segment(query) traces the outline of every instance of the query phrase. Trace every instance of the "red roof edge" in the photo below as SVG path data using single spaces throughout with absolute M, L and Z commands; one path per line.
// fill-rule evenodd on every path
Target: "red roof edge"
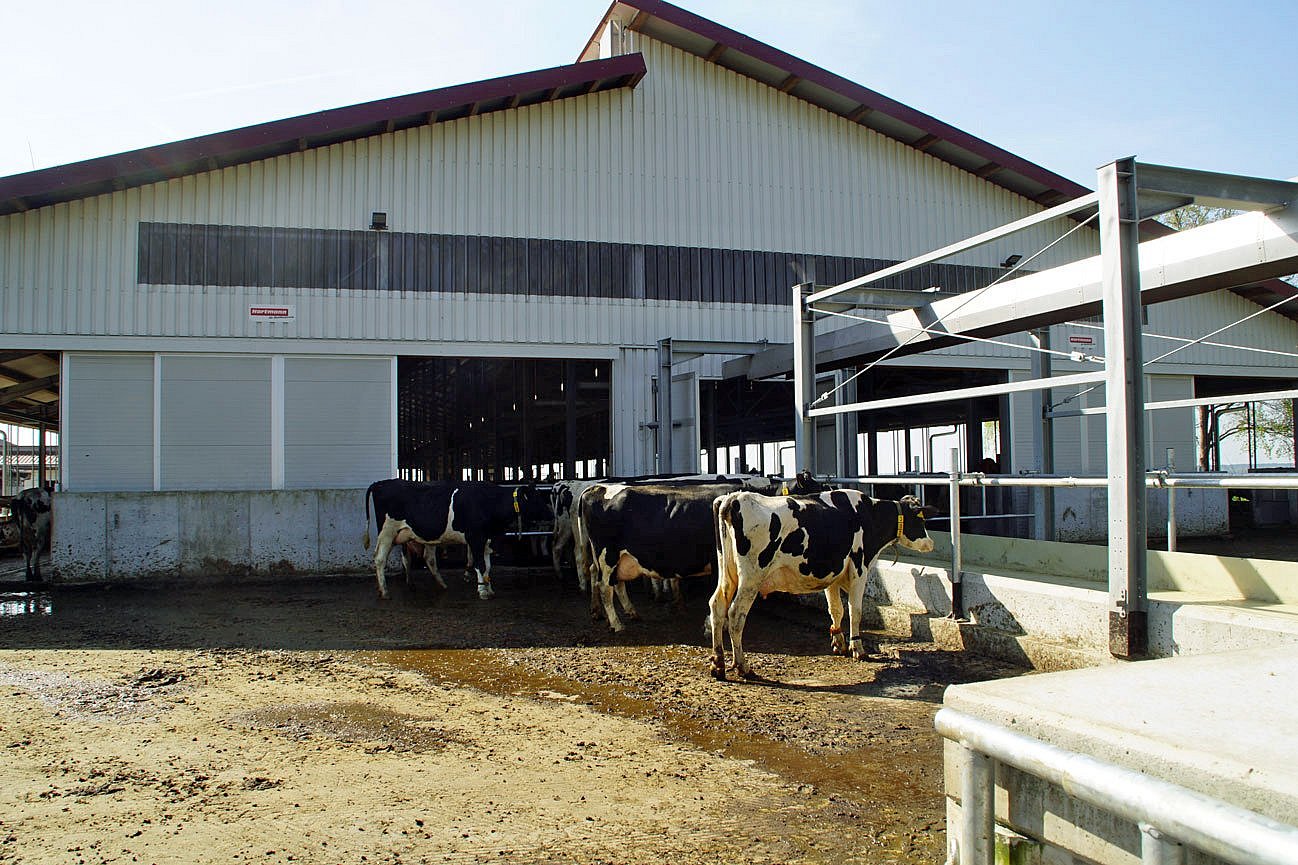
M 499 110 L 517 105 L 580 96 L 598 89 L 636 86 L 647 71 L 642 54 L 628 55 L 511 75 L 323 111 L 0 178 L 0 214 L 18 212 L 30 208 L 310 148 L 436 121 L 439 113 L 502 99 L 503 104 L 485 110 Z
M 792 74 L 907 124 L 985 158 L 989 162 L 1012 170 L 1070 199 L 1090 193 L 1089 189 L 1049 170 L 879 93 L 731 29 L 662 0 L 619 0 L 622 4 L 658 18 Z M 615 0 L 602 21 L 607 19 L 619 2 Z

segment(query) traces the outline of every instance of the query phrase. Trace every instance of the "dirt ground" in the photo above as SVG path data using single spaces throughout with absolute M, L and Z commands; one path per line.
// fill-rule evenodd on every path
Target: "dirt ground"
M 69 588 L 29 592 L 10 582 L 0 602 L 0 862 L 349 862 L 759 863 L 808 862 L 938 863 L 945 855 L 940 743 L 931 723 L 946 685 L 1022 672 L 920 643 L 868 638 L 879 654 L 864 663 L 829 655 L 825 614 L 784 600 L 759 601 L 746 634 L 761 681 L 720 683 L 710 679 L 702 626 L 708 588 L 696 583 L 683 613 L 632 592 L 644 617 L 616 636 L 591 619 L 574 586 L 561 587 L 547 570 L 501 570 L 495 600 L 483 602 L 457 572 L 444 593 L 425 578 L 409 589 L 397 578 L 392 601 L 378 601 L 371 578 L 356 576 L 239 585 Z

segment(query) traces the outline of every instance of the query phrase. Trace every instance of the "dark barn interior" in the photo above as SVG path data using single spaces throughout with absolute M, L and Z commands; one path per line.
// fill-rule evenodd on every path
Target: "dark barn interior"
M 402 476 L 417 479 L 510 481 L 601 476 L 607 474 L 610 449 L 610 394 L 611 362 L 561 359 L 402 357 L 398 361 L 398 461 Z
M 517 358 L 401 357 L 398 362 L 398 456 L 401 475 L 413 479 L 469 479 L 508 482 L 608 476 L 611 471 L 611 361 Z M 747 445 L 790 442 L 793 438 L 792 385 L 791 381 L 700 380 L 699 391 L 701 471 L 737 471 Z M 971 453 L 981 454 L 980 423 L 1001 418 L 1000 398 L 992 397 L 960 403 L 919 402 L 898 409 L 860 415 L 860 432 L 901 429 L 969 422 Z M 1004 374 L 996 371 L 878 367 L 857 380 L 857 400 L 879 399 L 994 382 Z M 747 466 L 769 473 L 780 473 L 778 462 L 766 459 L 767 449 L 760 448 L 762 465 Z M 879 467 L 862 465 L 861 470 L 876 473 Z

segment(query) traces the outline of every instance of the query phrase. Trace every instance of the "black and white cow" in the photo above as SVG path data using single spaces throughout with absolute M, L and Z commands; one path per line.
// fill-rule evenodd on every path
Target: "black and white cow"
M 561 561 L 566 550 L 574 549 L 575 538 L 576 504 L 583 491 L 601 481 L 591 479 L 585 480 L 558 480 L 551 485 L 551 507 L 554 514 L 554 522 L 551 543 L 551 556 L 556 578 L 562 579 Z M 581 589 L 587 589 L 586 574 L 578 568 L 578 581 Z
M 748 480 L 752 476 L 716 475 L 651 475 L 647 476 L 564 480 L 553 482 L 551 489 L 551 506 L 554 516 L 554 523 L 551 544 L 551 556 L 556 578 L 562 579 L 561 561 L 565 552 L 571 549 L 576 562 L 576 546 L 577 502 L 582 492 L 598 483 L 613 483 L 640 484 L 667 481 L 690 481 L 695 482 L 718 481 L 737 479 Z M 579 567 L 577 576 L 580 589 L 588 589 L 588 573 Z
M 640 576 L 666 581 L 678 605 L 680 601 L 679 579 L 711 574 L 716 561 L 714 529 L 712 523 L 712 501 L 719 496 L 743 488 L 773 491 L 782 487 L 780 480 L 760 476 L 718 481 L 678 480 L 645 484 L 595 484 L 582 493 L 579 500 L 577 559 L 579 574 L 588 567 L 590 575 L 592 617 L 598 617 L 600 607 L 613 631 L 624 630 L 613 601 L 615 595 L 629 618 L 639 618 L 625 591 L 625 583 Z M 816 483 L 807 475 L 794 484 L 795 490 Z
M 768 496 L 742 491 L 721 496 L 713 504 L 717 541 L 717 587 L 711 599 L 709 620 L 714 654 L 711 675 L 722 680 L 727 675 L 723 638 L 729 632 L 736 673 L 746 677 L 752 675 L 742 647 L 742 634 L 749 611 L 756 597 L 780 591 L 798 594 L 824 590 L 831 620 L 831 650 L 838 655 L 850 651 L 857 660 L 865 657 L 860 631 L 863 596 L 869 571 L 883 549 L 895 543 L 918 552 L 932 552 L 933 542 L 926 532 L 925 518 L 937 512 L 935 508 L 923 506 L 911 495 L 898 501 L 874 499 L 856 490 L 832 490 L 812 496 Z M 841 591 L 847 591 L 849 607 L 849 639 L 843 639 Z
M 378 530 L 374 559 L 380 597 L 388 598 L 385 576 L 386 559 L 392 546 L 414 540 L 429 548 L 444 544 L 463 544 L 468 547 L 470 564 L 476 573 L 479 597 L 486 599 L 495 595 L 491 585 L 491 539 L 502 535 L 525 519 L 535 518 L 546 510 L 534 488 L 522 487 L 512 489 L 485 482 L 419 482 L 391 479 L 374 483 L 367 489 L 365 547 L 370 548 L 369 519 L 371 498 L 375 523 Z M 432 563 L 433 550 L 425 548 L 425 557 Z
M 40 555 L 49 542 L 51 522 L 52 502 L 48 491 L 38 488 L 32 488 L 23 491 L 12 500 L 11 507 L 16 520 L 19 534 L 19 546 L 25 562 L 25 578 L 30 581 L 40 581 Z

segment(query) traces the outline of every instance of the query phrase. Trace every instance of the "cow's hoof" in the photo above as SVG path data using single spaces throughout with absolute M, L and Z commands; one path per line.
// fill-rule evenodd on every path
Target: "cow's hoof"
M 726 681 L 727 677 L 725 669 L 715 664 L 713 664 L 710 669 L 710 676 L 719 681 Z
M 626 611 L 624 615 L 628 619 L 633 621 L 637 621 L 641 619 L 640 614 L 634 610 Z
M 493 598 L 495 595 L 494 591 L 489 587 L 480 587 L 478 591 L 480 599 L 487 600 Z

